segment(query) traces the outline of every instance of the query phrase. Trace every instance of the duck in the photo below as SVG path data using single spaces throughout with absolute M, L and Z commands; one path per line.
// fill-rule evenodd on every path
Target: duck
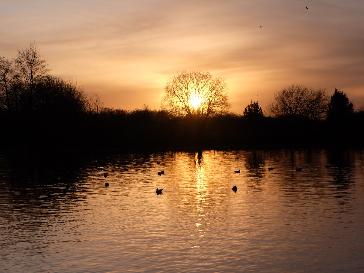
M 165 174 L 164 170 L 160 171 L 158 173 L 159 177 L 160 176 Z
M 240 173 L 240 169 L 236 170 L 233 172 L 237 173 Z
M 109 187 L 109 183 L 107 181 L 105 184 L 105 187 Z
M 158 187 L 156 190 L 156 194 L 159 195 L 163 194 L 163 191 L 162 193 L 163 189 L 164 188 L 159 189 Z
M 232 188 L 232 192 L 233 190 L 236 194 L 237 190 L 237 186 L 235 184 Z

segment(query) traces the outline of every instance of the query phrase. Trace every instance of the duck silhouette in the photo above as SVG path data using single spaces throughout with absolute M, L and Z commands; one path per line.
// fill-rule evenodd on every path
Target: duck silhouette
M 160 176 L 165 174 L 164 170 L 160 171 L 158 173 L 159 177 Z
M 164 188 L 159 189 L 158 187 L 156 190 L 156 194 L 159 195 L 161 195 L 163 192 L 162 193 L 163 189 Z
M 232 188 L 232 192 L 233 190 L 236 194 L 237 190 L 237 186 L 235 184 Z
M 240 169 L 236 170 L 235 169 L 234 173 L 240 173 Z
M 105 184 L 105 187 L 109 187 L 109 183 L 107 181 Z

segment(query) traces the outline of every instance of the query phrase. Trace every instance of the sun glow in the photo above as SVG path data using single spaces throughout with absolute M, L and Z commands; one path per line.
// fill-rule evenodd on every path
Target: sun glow
M 193 95 L 192 93 L 189 99 L 189 103 L 194 110 L 196 110 L 200 108 L 203 102 L 203 101 L 202 97 L 198 94 L 197 93 L 193 93 Z

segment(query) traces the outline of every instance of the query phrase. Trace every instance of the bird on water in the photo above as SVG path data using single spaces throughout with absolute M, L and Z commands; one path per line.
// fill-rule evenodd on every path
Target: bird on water
M 159 177 L 160 176 L 165 174 L 164 170 L 160 171 L 158 173 Z
M 159 189 L 158 187 L 156 190 L 156 194 L 159 195 L 161 195 L 163 192 L 162 193 L 163 189 L 164 188 Z
M 107 181 L 105 184 L 105 187 L 109 187 L 109 183 Z
M 240 169 L 238 169 L 233 172 L 237 173 L 240 173 Z
M 237 190 L 237 186 L 235 184 L 232 188 L 232 192 L 233 190 L 236 194 Z

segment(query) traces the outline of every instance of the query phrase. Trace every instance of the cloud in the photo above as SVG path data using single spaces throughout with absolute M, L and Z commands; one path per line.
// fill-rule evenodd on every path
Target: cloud
M 231 0 L 193 0 L 180 1 L 160 0 L 88 1 L 84 0 L 68 1 L 16 1 L 0 2 L 1 24 L 13 27 L 0 30 L 0 50 L 6 55 L 15 54 L 13 48 L 22 48 L 34 40 L 49 62 L 53 72 L 62 76 L 72 77 L 86 89 L 97 90 L 110 106 L 120 105 L 134 107 L 148 105 L 157 109 L 165 83 L 173 72 L 184 70 L 207 70 L 224 77 L 228 83 L 234 112 L 240 111 L 244 104 L 257 97 L 267 105 L 277 89 L 292 83 L 299 83 L 331 89 L 336 86 L 344 89 L 359 102 L 364 98 L 364 70 L 363 37 L 364 3 L 359 1 L 319 0 L 310 3 L 308 13 L 305 1 L 282 0 L 278 1 L 264 0 L 249 1 Z

